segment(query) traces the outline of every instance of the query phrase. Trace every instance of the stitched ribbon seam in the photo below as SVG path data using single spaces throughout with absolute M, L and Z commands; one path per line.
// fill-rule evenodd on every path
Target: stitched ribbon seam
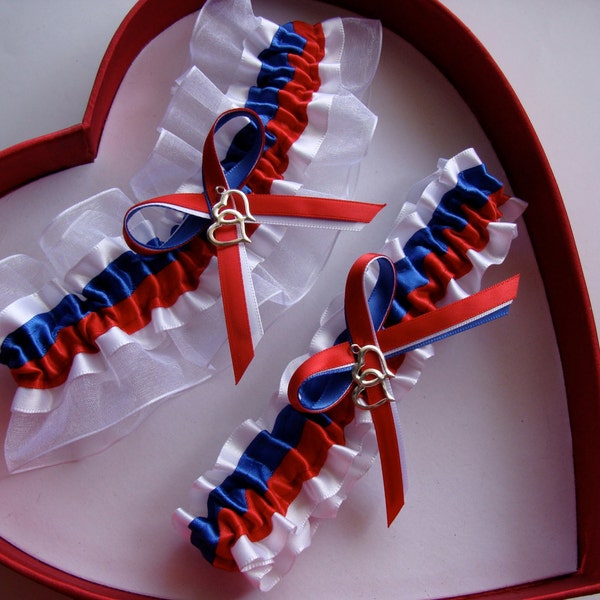
M 349 272 L 345 293 L 345 316 L 350 340 L 339 343 L 310 357 L 292 375 L 288 388 L 288 395 L 291 405 L 299 411 L 314 413 L 326 412 L 343 401 L 350 401 L 357 385 L 351 373 L 357 366 L 356 347 L 375 347 L 381 352 L 382 358 L 374 351 L 365 351 L 363 368 L 385 373 L 387 368 L 392 372 L 399 368 L 398 359 L 411 350 L 506 315 L 517 292 L 519 276 L 515 276 L 496 285 L 441 308 L 423 314 L 387 328 L 382 328 L 393 301 L 396 278 L 395 266 L 387 256 L 367 253 L 358 259 Z M 395 519 L 404 502 L 396 402 L 383 400 L 391 395 L 387 377 L 374 385 L 365 387 L 367 410 L 370 405 L 379 448 L 385 494 L 388 525 Z M 364 283 L 367 272 L 376 262 L 379 272 L 372 292 L 367 296 Z
M 358 230 L 364 223 L 369 223 L 384 205 L 325 198 L 259 194 L 248 193 L 245 186 L 263 152 L 265 133 L 261 118 L 253 110 L 243 108 L 226 111 L 216 120 L 204 143 L 202 171 L 204 186 L 204 194 L 173 194 L 138 203 L 127 211 L 124 219 L 123 234 L 128 245 L 139 254 L 151 255 L 179 248 L 198 235 L 208 233 L 207 244 L 215 244 L 227 334 L 236 384 L 240 379 L 254 355 L 254 348 L 263 332 L 258 303 L 252 282 L 251 269 L 244 245 L 261 222 L 255 217 L 264 217 L 264 223 L 305 226 L 308 219 L 312 227 Z M 165 242 L 143 242 L 136 238 L 131 229 L 130 221 L 139 211 L 155 207 L 170 209 L 186 215 Z M 247 153 L 225 172 L 219 160 L 215 144 L 215 135 L 220 128 L 231 120 L 242 116 L 255 130 Z

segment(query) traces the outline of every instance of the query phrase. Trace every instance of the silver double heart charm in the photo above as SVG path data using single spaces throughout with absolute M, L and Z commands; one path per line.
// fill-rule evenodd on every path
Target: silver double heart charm
M 235 189 L 227 189 L 219 185 L 216 190 L 220 195 L 220 200 L 213 206 L 211 210 L 214 221 L 209 227 L 207 231 L 208 238 L 214 245 L 221 246 L 226 246 L 238 244 L 241 242 L 247 243 L 251 242 L 245 227 L 247 221 L 256 222 L 255 217 L 251 214 L 248 197 L 243 191 Z M 224 226 L 235 226 L 239 232 L 239 236 L 233 239 L 223 240 L 217 239 L 216 234 L 217 230 Z M 236 194 L 243 204 L 243 212 L 237 209 L 234 198 Z
M 374 345 L 366 345 L 361 347 L 357 344 L 352 344 L 351 350 L 357 359 L 352 369 L 352 376 L 355 386 L 352 396 L 353 401 L 358 408 L 365 410 L 372 410 L 388 402 L 396 401 L 385 385 L 385 380 L 394 376 L 394 374 L 388 367 L 384 356 L 380 348 Z M 381 399 L 371 405 L 363 398 L 363 394 L 366 388 L 374 387 L 380 385 L 384 395 Z M 375 354 L 379 361 L 380 369 L 372 368 L 365 368 L 365 357 L 369 352 Z

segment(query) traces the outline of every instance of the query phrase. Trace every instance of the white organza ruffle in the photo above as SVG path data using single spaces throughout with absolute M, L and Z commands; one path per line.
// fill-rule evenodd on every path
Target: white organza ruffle
M 216 117 L 226 110 L 245 105 L 248 87 L 255 85 L 260 66 L 256 57 L 275 33 L 276 25 L 266 19 L 254 16 L 249 0 L 235 0 L 224 2 L 209 2 L 203 7 L 193 32 L 190 48 L 192 66 L 178 81 L 172 99 L 159 130 L 159 138 L 151 157 L 131 181 L 136 198 L 142 199 L 174 192 L 183 186 L 186 191 L 201 189 L 201 158 L 204 139 Z M 320 86 L 309 103 L 309 125 L 288 154 L 289 164 L 282 180 L 270 192 L 347 197 L 353 186 L 354 168 L 363 157 L 373 134 L 376 118 L 361 100 L 376 73 L 381 47 L 381 25 L 377 21 L 355 18 L 333 18 L 322 23 L 326 39 L 324 59 L 319 63 Z
M 114 325 L 95 340 L 100 352 L 76 354 L 66 382 L 48 389 L 17 388 L 5 445 L 6 461 L 10 471 L 18 472 L 78 458 L 98 451 L 130 432 L 156 403 L 201 382 L 229 362 L 222 349 L 226 341 L 216 263 L 213 259 L 202 275 L 198 288 L 184 293 L 170 308 L 153 308 L 151 322 L 133 333 L 127 333 Z M 256 85 L 257 55 L 278 25 L 254 15 L 249 0 L 208 1 L 200 12 L 190 44 L 191 65 L 177 82 L 153 152 L 132 181 L 136 201 L 176 191 L 192 191 L 200 189 L 201 149 L 207 132 L 220 112 L 243 104 L 248 85 Z M 325 57 L 319 67 L 321 85 L 308 106 L 309 124 L 289 152 L 289 162 L 282 180 L 273 182 L 272 193 L 347 196 L 352 188 L 358 163 L 366 153 L 377 119 L 359 99 L 370 84 L 378 63 L 382 29 L 376 21 L 337 18 L 324 23 Z M 0 340 L 36 314 L 50 310 L 67 294 L 79 295 L 88 282 L 128 249 L 121 236 L 122 216 L 135 201 L 114 188 L 82 202 L 62 213 L 48 227 L 40 242 L 48 260 L 40 262 L 20 255 L 0 261 L 0 280 L 8 283 L 0 289 Z M 317 237 L 300 228 L 262 225 L 253 236 L 249 251 L 253 282 L 260 306 L 268 302 L 273 306 L 263 320 L 265 326 L 309 291 L 329 254 L 336 237 L 336 231 L 322 230 Z
M 272 518 L 272 530 L 265 538 L 253 542 L 247 535 L 240 535 L 230 549 L 238 568 L 255 586 L 264 591 L 272 589 L 291 567 L 297 555 L 310 545 L 313 534 L 321 520 L 333 518 L 355 484 L 367 471 L 376 459 L 378 448 L 370 413 L 356 409 L 354 420 L 344 428 L 345 445 L 334 444 L 329 451 L 323 467 L 318 474 L 304 483 L 300 492 L 290 505 L 285 515 L 276 512 Z M 323 314 L 320 327 L 313 339 L 308 353 L 291 361 L 282 377 L 279 392 L 272 398 L 260 419 L 243 423 L 225 443 L 213 469 L 199 477 L 192 487 L 188 509 L 177 509 L 173 516 L 174 527 L 187 539 L 190 535 L 189 525 L 196 516 L 206 517 L 209 494 L 232 473 L 250 442 L 262 430 L 271 431 L 281 410 L 288 405 L 287 390 L 290 378 L 298 366 L 310 356 L 334 344 L 337 337 L 345 328 L 343 298 L 340 294 Z M 460 172 L 481 164 L 473 150 L 467 150 L 447 161 L 440 161 L 437 173 L 413 187 L 394 227 L 380 252 L 396 261 L 404 258 L 404 245 L 418 231 L 429 223 L 437 199 L 455 187 Z M 502 220 L 487 224 L 488 242 L 480 251 L 469 250 L 467 254 L 472 266 L 468 273 L 449 282 L 444 297 L 435 305 L 442 306 L 476 292 L 481 288 L 481 279 L 488 267 L 503 262 L 517 233 L 516 224 Z M 400 401 L 417 383 L 426 359 L 433 355 L 433 347 L 428 345 L 408 353 L 392 382 L 394 397 Z M 525 203 L 516 198 L 509 198 L 502 206 L 502 214 L 515 221 L 525 208 Z

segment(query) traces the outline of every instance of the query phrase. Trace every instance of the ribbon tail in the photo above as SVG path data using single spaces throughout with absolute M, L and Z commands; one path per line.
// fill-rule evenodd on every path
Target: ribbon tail
M 377 332 L 378 343 L 386 356 L 394 356 L 443 339 L 506 315 L 517 294 L 520 276 L 516 275 L 497 284 L 466 297 L 451 304 L 420 315 L 412 319 L 390 327 Z
M 366 224 L 371 222 L 374 218 L 386 205 L 380 204 L 320 197 L 293 196 L 252 194 L 251 199 L 252 211 L 254 215 L 260 216 L 260 223 L 293 226 L 322 227 L 320 228 L 359 230 Z
M 387 521 L 388 528 L 398 515 L 404 504 L 404 486 L 401 455 L 400 450 L 400 442 L 396 425 L 398 420 L 397 410 L 394 402 L 389 402 L 372 411 L 372 416 L 378 444 L 384 489 Z
M 218 258 L 219 274 L 226 328 L 228 337 L 235 381 L 237 385 L 254 356 L 254 346 L 263 335 L 263 329 L 245 248 L 243 244 L 219 247 L 217 254 Z

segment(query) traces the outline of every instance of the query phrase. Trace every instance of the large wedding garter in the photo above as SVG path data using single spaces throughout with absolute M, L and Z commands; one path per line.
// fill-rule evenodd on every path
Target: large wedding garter
M 216 259 L 209 257 L 201 269 L 182 254 L 146 258 L 129 250 L 122 233 L 122 217 L 137 201 L 177 193 L 199 194 L 202 190 L 202 146 L 217 116 L 230 109 L 247 108 L 256 112 L 265 126 L 265 147 L 245 187 L 254 193 L 347 198 L 375 127 L 376 118 L 361 101 L 378 65 L 382 31 L 378 22 L 355 18 L 335 18 L 316 25 L 294 22 L 280 26 L 253 14 L 249 0 L 209 0 L 199 14 L 190 43 L 191 66 L 177 81 L 152 154 L 132 180 L 133 200 L 117 189 L 108 190 L 67 209 L 48 226 L 40 240 L 44 262 L 20 254 L 0 261 L 0 361 L 9 367 L 17 383 L 5 445 L 5 456 L 9 471 L 16 472 L 78 458 L 100 450 L 132 430 L 155 404 L 209 378 L 215 371 L 230 364 Z M 252 335 L 255 344 L 264 328 L 310 289 L 329 254 L 339 230 L 350 226 L 347 222 L 315 234 L 307 227 L 288 227 L 277 224 L 260 224 L 245 252 L 261 326 Z M 247 154 L 248 131 L 222 136 L 217 150 L 227 172 Z M 137 234 L 160 238 L 181 224 L 169 216 L 162 220 L 131 223 Z
M 241 572 L 261 590 L 271 589 L 291 567 L 297 555 L 308 546 L 320 520 L 333 517 L 357 480 L 366 472 L 380 452 L 389 524 L 403 505 L 402 457 L 396 403 L 416 384 L 425 360 L 433 353 L 430 343 L 505 314 L 516 293 L 517 277 L 480 292 L 481 278 L 490 265 L 502 263 L 517 232 L 514 222 L 526 205 L 521 201 L 507 195 L 499 181 L 489 175 L 473 150 L 467 150 L 447 161 L 440 161 L 437 172 L 413 189 L 380 253 L 360 257 L 348 275 L 345 303 L 342 295 L 325 311 L 308 353 L 292 361 L 283 374 L 279 391 L 271 398 L 263 415 L 256 421 L 245 421 L 224 444 L 214 468 L 197 479 L 192 487 L 189 506 L 174 512 L 173 526 L 193 543 L 213 566 Z

